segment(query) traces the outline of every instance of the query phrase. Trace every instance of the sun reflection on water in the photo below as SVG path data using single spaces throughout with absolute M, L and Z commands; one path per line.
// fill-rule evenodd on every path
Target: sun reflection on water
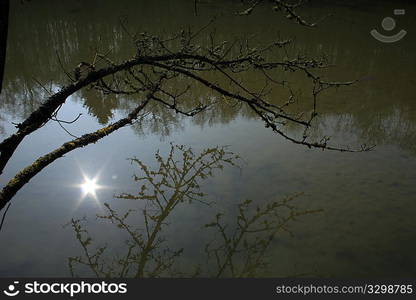
M 104 186 L 98 184 L 99 177 L 97 174 L 96 176 L 92 178 L 87 175 L 83 173 L 82 175 L 83 179 L 82 183 L 77 185 L 81 190 L 82 192 L 81 201 L 87 198 L 91 198 L 98 201 L 97 195 L 97 191 L 104 188 Z
M 91 196 L 95 199 L 97 198 L 96 193 L 97 190 L 101 188 L 96 182 L 97 182 L 97 178 L 89 179 L 91 178 L 85 177 L 84 179 L 84 183 L 81 184 L 81 188 L 83 192 L 83 198 L 88 197 L 86 196 Z

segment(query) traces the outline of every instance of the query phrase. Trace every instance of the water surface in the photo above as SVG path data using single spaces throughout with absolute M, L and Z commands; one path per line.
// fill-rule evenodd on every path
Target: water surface
M 122 61 L 135 53 L 128 36 L 120 25 L 120 18 L 128 20 L 128 26 L 133 30 L 164 34 L 177 30 L 184 26 L 202 26 L 214 15 L 220 16 L 215 24 L 220 39 L 257 33 L 263 39 L 278 36 L 297 39 L 293 49 L 313 56 L 325 53 L 335 65 L 325 74 L 336 80 L 362 79 L 358 84 L 324 93 L 318 104 L 319 118 L 314 134 L 330 134 L 334 143 L 343 145 L 376 144 L 374 151 L 363 153 L 343 153 L 308 149 L 285 140 L 265 128 L 261 121 L 244 109 L 219 105 L 210 111 L 192 118 L 179 117 L 170 111 L 160 111 L 160 120 L 124 128 L 92 145 L 72 152 L 55 162 L 34 178 L 14 197 L 0 236 L 0 276 L 70 276 L 66 258 L 83 254 L 71 226 L 63 226 L 73 219 L 87 218 L 85 224 L 97 245 L 109 245 L 109 256 L 125 251 L 124 236 L 117 228 L 94 218 L 105 211 L 104 203 L 109 203 L 121 211 L 138 206 L 136 202 L 114 199 L 115 194 L 136 192 L 139 188 L 131 176 L 141 171 L 127 159 L 137 157 L 149 166 L 157 166 L 153 155 L 159 150 L 165 157 L 172 143 L 192 147 L 197 154 L 209 147 L 222 146 L 240 156 L 239 168 L 229 167 L 215 171 L 213 177 L 201 182 L 201 188 L 207 195 L 205 200 L 216 202 L 211 207 L 198 203 L 180 205 L 171 216 L 164 235 L 173 248 L 184 248 L 185 252 L 177 264 L 188 271 L 204 257 L 203 246 L 211 237 L 201 225 L 212 221 L 218 211 L 226 212 L 226 221 L 233 222 L 236 216 L 237 204 L 246 199 L 262 204 L 300 193 L 293 203 L 299 210 L 324 210 L 321 212 L 299 217 L 273 239 L 267 259 L 271 263 L 258 276 L 291 276 L 301 274 L 326 277 L 411 277 L 416 269 L 415 240 L 416 116 L 415 86 L 416 44 L 412 30 L 415 24 L 410 12 L 415 6 L 410 2 L 369 1 L 358 4 L 354 1 L 331 2 L 318 1 L 302 10 L 306 17 L 317 18 L 330 12 L 334 15 L 314 29 L 302 27 L 271 11 L 269 6 L 260 7 L 248 18 L 234 16 L 242 7 L 239 1 L 201 1 L 198 17 L 194 15 L 193 1 L 122 1 L 83 1 L 47 1 L 13 2 L 11 7 L 7 56 L 0 111 L 2 135 L 6 137 L 15 130 L 11 123 L 23 120 L 45 98 L 45 92 L 34 79 L 55 90 L 68 82 L 58 61 L 57 52 L 65 68 L 72 69 L 81 61 L 90 60 L 97 46 L 103 52 L 111 48 L 111 58 Z M 139 99 L 105 96 L 90 90 L 84 90 L 69 98 L 58 114 L 61 119 L 70 120 L 82 113 L 81 119 L 67 127 L 74 136 L 93 131 L 126 115 Z M 12 158 L 0 179 L 3 185 L 17 172 L 41 155 L 72 139 L 56 122 L 51 122 L 24 140 Z M 409 31 L 405 39 L 395 44 L 382 44 L 368 34 L 374 28 L 380 29 L 380 21 L 400 5 L 410 13 L 398 19 L 397 25 Z M 91 178 L 98 176 L 97 183 L 106 187 L 97 191 L 97 197 L 82 197 L 83 174 Z M 300 79 L 294 85 L 299 91 L 308 91 L 308 81 Z M 212 96 L 206 90 L 194 88 L 195 98 Z M 299 103 L 306 111 L 311 102 Z M 88 269 L 80 269 L 79 274 L 88 276 Z

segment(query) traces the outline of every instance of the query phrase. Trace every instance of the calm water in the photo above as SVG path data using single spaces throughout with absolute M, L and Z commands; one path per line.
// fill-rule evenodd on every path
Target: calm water
M 113 199 L 116 194 L 138 192 L 139 186 L 131 177 L 141 171 L 127 159 L 136 157 L 152 168 L 157 165 L 154 156 L 158 149 L 166 157 L 171 143 L 184 145 L 199 153 L 205 148 L 223 146 L 240 157 L 239 168 L 229 167 L 215 171 L 212 178 L 201 181 L 201 190 L 207 194 L 204 200 L 216 202 L 210 206 L 198 203 L 179 205 L 171 215 L 163 233 L 167 245 L 173 249 L 184 248 L 184 252 L 177 262 L 178 269 L 188 270 L 204 261 L 204 245 L 214 237 L 201 226 L 213 220 L 217 212 L 225 212 L 224 223 L 235 224 L 238 203 L 246 199 L 262 204 L 302 192 L 292 203 L 298 210 L 323 210 L 318 213 L 302 216 L 288 224 L 288 231 L 278 233 L 267 251 L 268 266 L 258 276 L 291 276 L 301 274 L 324 277 L 414 277 L 416 269 L 416 219 L 416 100 L 416 46 L 414 4 L 408 1 L 362 1 L 316 2 L 302 11 L 306 17 L 317 18 L 330 12 L 334 15 L 314 30 L 299 26 L 272 12 L 268 6 L 260 7 L 248 18 L 234 17 L 234 12 L 243 9 L 239 1 L 200 1 L 198 17 L 194 16 L 193 1 L 83 1 L 37 1 L 28 2 L 12 1 L 5 75 L 0 107 L 1 133 L 4 138 L 15 130 L 11 122 L 21 121 L 40 103 L 45 94 L 34 78 L 49 88 L 56 89 L 68 82 L 57 60 L 57 52 L 65 68 L 72 69 L 81 61 L 91 60 L 95 47 L 104 52 L 110 49 L 113 60 L 127 59 L 135 52 L 118 20 L 125 17 L 132 31 L 146 31 L 159 34 L 175 31 L 184 26 L 203 26 L 214 14 L 219 16 L 215 26 L 221 39 L 257 33 L 260 39 L 277 36 L 297 38 L 294 49 L 312 55 L 327 54 L 335 65 L 326 75 L 336 80 L 363 79 L 359 84 L 326 93 L 321 97 L 318 108 L 320 117 L 314 133 L 332 135 L 332 142 L 343 145 L 376 144 L 375 150 L 367 153 L 346 153 L 312 150 L 291 143 L 275 135 L 247 110 L 221 105 L 192 119 L 153 107 L 148 108 L 158 115 L 159 119 L 124 128 L 88 147 L 74 151 L 54 163 L 34 178 L 14 197 L 0 236 L 0 276 L 69 276 L 68 257 L 83 255 L 82 249 L 71 227 L 66 225 L 72 218 L 81 219 L 93 238 L 93 246 L 108 246 L 108 259 L 126 252 L 124 231 L 94 216 L 105 213 L 104 203 L 109 203 L 121 212 L 139 207 L 136 201 Z M 127 114 L 138 100 L 119 97 L 106 97 L 87 89 L 71 97 L 59 112 L 59 119 L 70 120 L 82 113 L 81 119 L 66 127 L 74 136 L 95 130 Z M 50 151 L 72 138 L 53 121 L 25 139 L 0 178 L 2 184 L 39 156 Z M 396 17 L 398 29 L 406 29 L 409 34 L 396 44 L 383 44 L 370 37 L 369 31 L 380 26 L 381 19 L 392 14 L 394 8 L 405 8 L 408 14 Z M 91 178 L 97 176 L 97 184 L 104 187 L 96 191 L 96 199 L 90 195 L 82 197 L 83 174 Z M 300 79 L 294 85 L 298 91 L 308 90 L 307 82 Z M 210 92 L 193 88 L 194 97 L 210 97 Z M 90 275 L 88 268 L 77 268 L 77 274 Z M 131 222 L 138 226 L 143 221 L 139 214 Z

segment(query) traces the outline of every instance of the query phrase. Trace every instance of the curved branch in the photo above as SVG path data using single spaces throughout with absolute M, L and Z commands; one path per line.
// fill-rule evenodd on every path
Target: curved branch
M 12 179 L 7 184 L 0 192 L 0 210 L 6 205 L 17 192 L 37 174 L 54 161 L 67 153 L 72 151 L 78 148 L 83 147 L 95 142 L 108 135 L 120 128 L 132 123 L 132 121 L 136 119 L 138 115 L 150 101 L 151 95 L 149 94 L 146 99 L 125 118 L 121 119 L 120 120 L 94 132 L 86 134 L 81 137 L 65 143 L 53 151 L 39 158 L 32 164 L 21 171 Z
M 359 149 L 354 149 L 334 147 L 327 145 L 327 143 L 307 142 L 304 140 L 298 140 L 289 136 L 282 131 L 278 129 L 275 123 L 270 121 L 268 117 L 263 113 L 259 109 L 272 113 L 275 117 L 279 117 L 306 127 L 307 129 L 310 125 L 310 122 L 295 119 L 289 116 L 279 114 L 265 107 L 266 101 L 261 103 L 265 105 L 260 105 L 256 99 L 250 99 L 237 94 L 235 94 L 223 89 L 219 86 L 193 73 L 183 69 L 169 66 L 157 62 L 153 62 L 152 65 L 172 71 L 180 73 L 195 80 L 217 92 L 227 97 L 233 98 L 245 103 L 266 123 L 266 127 L 271 127 L 273 131 L 284 137 L 286 139 L 294 143 L 306 146 L 310 148 L 319 148 L 323 150 L 331 150 L 343 152 L 363 152 L 372 150 L 375 146 L 368 146 L 364 145 Z M 340 82 L 335 84 L 341 84 Z M 353 83 L 347 83 L 348 85 Z
M 243 63 L 252 60 L 248 57 L 225 61 L 215 61 L 206 57 L 201 55 L 181 53 L 170 54 L 154 56 L 142 56 L 133 58 L 122 63 L 97 70 L 92 70 L 84 77 L 64 87 L 58 92 L 52 95 L 23 122 L 16 125 L 18 131 L 2 141 L 0 144 L 0 174 L 2 174 L 4 168 L 18 146 L 26 136 L 38 129 L 48 121 L 56 110 L 65 102 L 67 98 L 76 92 L 92 83 L 96 82 L 109 75 L 140 65 L 145 65 L 154 62 L 191 59 L 212 64 L 225 65 L 231 65 L 239 63 Z

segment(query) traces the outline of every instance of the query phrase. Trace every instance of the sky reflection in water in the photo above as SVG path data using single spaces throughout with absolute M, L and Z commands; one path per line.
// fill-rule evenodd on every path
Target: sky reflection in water
M 249 113 L 224 106 L 192 119 L 182 119 L 168 113 L 162 116 L 164 121 L 124 128 L 95 144 L 66 155 L 47 168 L 16 195 L 7 217 L 7 223 L 0 235 L 1 260 L 0 276 L 68 276 L 66 258 L 77 254 L 79 250 L 71 230 L 62 228 L 71 218 L 87 218 L 97 241 L 111 240 L 122 245 L 123 241 L 117 232 L 94 221 L 95 215 L 102 212 L 102 203 L 107 202 L 128 210 L 130 203 L 115 200 L 113 195 L 138 191 L 131 177 L 136 171 L 127 159 L 137 157 L 152 166 L 154 153 L 159 150 L 166 153 L 170 142 L 192 146 L 196 150 L 219 145 L 227 145 L 244 160 L 240 170 L 226 169 L 201 187 L 221 210 L 232 211 L 240 200 L 253 199 L 260 203 L 303 191 L 298 203 L 304 209 L 324 209 L 324 213 L 303 218 L 291 226 L 294 237 L 283 234 L 275 240 L 269 276 L 309 273 L 321 276 L 412 277 L 416 268 L 415 203 L 416 153 L 415 58 L 408 53 L 416 53 L 414 36 L 410 34 L 398 45 L 383 45 L 371 39 L 368 32 L 391 10 L 349 6 L 314 8 L 311 13 L 331 9 L 337 17 L 315 31 L 307 31 L 276 17 L 271 25 L 269 13 L 261 10 L 243 25 L 235 26 L 236 19 L 223 19 L 219 21 L 226 37 L 238 33 L 261 32 L 268 35 L 273 28 L 297 37 L 297 47 L 312 54 L 323 51 L 329 54 L 337 66 L 329 71 L 336 79 L 371 78 L 355 86 L 326 94 L 319 102 L 320 122 L 316 129 L 321 134 L 332 134 L 334 142 L 378 144 L 376 150 L 369 153 L 353 154 L 313 151 L 289 143 L 274 135 Z M 14 131 L 10 121 L 17 122 L 29 113 L 42 97 L 42 89 L 30 78 L 35 77 L 44 84 L 53 80 L 53 86 L 62 85 L 65 79 L 61 69 L 57 67 L 53 49 L 57 48 L 69 68 L 90 55 L 90 41 L 99 35 L 103 37 L 104 47 L 113 45 L 118 57 L 128 57 L 131 53 L 119 27 L 112 5 L 106 2 L 90 11 L 77 10 L 77 1 L 69 1 L 61 8 L 45 11 L 43 2 L 32 1 L 29 5 L 39 5 L 39 9 L 13 4 L 4 92 L 1 97 L 1 113 L 3 130 L 6 134 Z M 69 100 L 60 111 L 59 119 L 73 120 L 79 113 L 84 115 L 67 129 L 78 136 L 124 116 L 135 101 L 121 98 L 104 98 L 91 91 L 84 91 Z M 20 169 L 35 159 L 71 138 L 55 123 L 49 123 L 23 143 L 0 180 L 3 184 Z M 130 25 L 159 31 L 177 27 L 184 18 L 177 15 L 188 10 L 184 2 L 171 2 L 161 9 L 148 2 L 145 9 L 134 9 L 135 1 L 130 1 L 122 13 L 147 11 L 146 16 L 129 18 Z M 205 208 L 186 207 L 171 219 L 177 226 L 170 234 L 193 253 L 193 241 L 202 239 L 198 225 L 210 215 Z M 400 24 L 407 29 L 414 28 L 414 19 L 404 17 Z M 231 3 L 206 8 L 207 12 L 232 8 Z M 201 91 L 195 91 L 196 98 L 207 96 Z M 35 49 L 24 55 L 20 52 L 29 47 Z M 201 23 L 205 20 L 191 19 L 191 23 Z M 57 15 L 65 16 L 58 23 Z M 155 14 L 160 21 L 155 26 Z

